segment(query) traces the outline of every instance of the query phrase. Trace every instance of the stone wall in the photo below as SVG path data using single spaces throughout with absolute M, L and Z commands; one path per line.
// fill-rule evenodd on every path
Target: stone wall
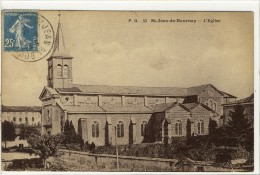
M 138 171 L 136 170 L 143 171 L 176 171 L 176 167 L 175 165 L 178 161 L 177 159 L 173 159 L 151 158 L 139 157 L 127 156 L 119 156 L 119 165 L 120 171 Z M 98 169 L 97 171 L 117 171 L 116 157 L 115 155 L 99 154 L 94 154 L 83 152 L 64 150 L 59 150 L 60 154 L 62 154 L 61 159 L 62 159 L 68 162 L 73 162 L 82 165 L 83 167 L 87 166 L 89 167 L 93 167 L 93 170 L 95 170 L 95 167 L 102 167 L 102 170 Z

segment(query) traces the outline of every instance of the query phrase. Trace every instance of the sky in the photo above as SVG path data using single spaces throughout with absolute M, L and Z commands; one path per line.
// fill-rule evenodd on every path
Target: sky
M 247 97 L 253 93 L 254 72 L 253 43 L 253 13 L 249 12 L 121 12 L 87 11 L 61 11 L 61 24 L 67 50 L 73 58 L 73 84 L 100 85 L 140 86 L 157 87 L 190 87 L 205 84 L 212 84 L 219 89 L 240 98 Z M 25 62 L 15 59 L 11 53 L 2 52 L 2 105 L 41 105 L 39 97 L 43 87 L 47 85 L 47 59 L 50 55 L 36 62 Z M 50 22 L 56 33 L 59 11 L 40 11 L 40 14 Z M 152 19 L 157 20 L 198 20 L 195 22 L 151 22 Z M 215 19 L 219 21 L 214 23 L 204 22 L 204 19 Z M 147 18 L 147 23 L 141 22 Z M 134 19 L 140 21 L 135 24 Z

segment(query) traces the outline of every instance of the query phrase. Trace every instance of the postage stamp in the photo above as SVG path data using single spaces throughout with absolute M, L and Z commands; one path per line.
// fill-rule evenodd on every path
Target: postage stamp
M 3 52 L 11 52 L 12 56 L 18 59 L 26 62 L 30 62 L 37 61 L 47 56 L 51 52 L 54 42 L 54 33 L 53 28 L 50 22 L 43 16 L 37 11 L 29 11 L 23 10 L 25 11 L 17 10 L 19 11 L 9 10 L 5 10 L 3 13 L 3 26 L 2 30 L 3 34 Z
M 38 17 L 37 12 L 5 12 L 4 15 L 4 51 L 20 51 L 24 52 L 29 51 L 37 51 L 38 47 Z

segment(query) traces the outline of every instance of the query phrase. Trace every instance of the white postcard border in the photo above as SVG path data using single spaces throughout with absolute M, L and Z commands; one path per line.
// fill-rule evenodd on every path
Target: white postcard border
M 259 94 L 259 30 L 259 1 L 255 0 L 249 1 L 228 0 L 216 1 L 109 1 L 107 0 L 101 1 L 41 1 L 29 0 L 25 1 L 7 0 L 3 0 L 2 3 L 1 9 L 29 9 L 52 10 L 114 10 L 129 11 L 133 10 L 140 11 L 253 11 L 254 13 L 254 92 L 255 100 L 254 125 L 255 133 L 254 137 L 255 145 L 255 168 L 254 172 L 245 173 L 231 172 L 225 173 L 211 172 L 203 173 L 204 174 L 260 174 L 259 164 L 259 144 L 260 146 L 259 137 Z M 27 175 L 38 174 L 36 175 L 59 174 L 65 175 L 74 174 L 90 174 L 88 175 L 104 174 L 103 172 L 34 172 L 1 172 L 2 174 L 7 175 L 16 174 L 23 175 Z M 141 172 L 118 172 L 120 173 L 112 172 L 106 172 L 105 174 L 174 174 L 201 174 L 201 173 L 191 172 L 159 172 L 161 173 L 151 172 L 147 173 Z

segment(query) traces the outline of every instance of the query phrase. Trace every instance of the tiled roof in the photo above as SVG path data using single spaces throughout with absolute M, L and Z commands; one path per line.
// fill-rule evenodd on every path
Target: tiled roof
M 236 98 L 236 97 L 232 95 L 225 92 L 219 90 L 214 86 L 211 84 L 206 84 L 204 85 L 196 86 L 188 88 L 187 89 L 187 96 L 190 96 L 197 95 L 204 91 L 205 88 L 209 86 L 213 87 L 213 88 L 225 97 L 228 98 Z
M 171 87 L 150 87 L 128 86 L 119 86 L 97 85 L 82 85 L 74 84 L 72 88 L 56 88 L 57 92 L 62 93 L 75 93 L 86 94 L 117 95 L 132 95 L 153 96 L 165 96 L 180 97 L 184 97 L 197 95 L 201 93 L 206 87 L 211 86 L 224 96 L 226 97 L 235 98 L 235 97 L 227 93 L 220 91 L 216 88 L 213 85 L 209 84 L 187 88 Z
M 162 112 L 171 107 L 177 106 L 175 105 L 178 103 L 174 102 L 176 103 L 166 103 L 158 104 L 155 106 L 153 111 L 156 112 Z
M 45 86 L 44 88 L 45 88 L 52 94 L 58 94 L 55 90 L 49 87 Z
M 200 105 L 209 111 L 214 112 L 216 112 L 210 108 L 202 103 L 197 102 L 195 103 L 185 103 L 180 105 L 182 105 L 188 109 L 191 110 L 198 106 L 199 105 Z
M 111 94 L 130 95 L 137 95 L 158 96 L 156 95 L 163 96 L 183 96 L 183 97 L 187 95 L 187 90 L 186 88 L 170 87 L 147 87 L 127 86 L 117 86 L 97 85 L 72 85 L 75 87 L 79 88 L 82 92 L 86 93 L 99 94 Z
M 101 106 L 95 105 L 88 105 L 78 106 L 74 106 L 70 105 L 72 106 L 65 106 L 65 107 L 69 113 L 74 113 L 72 112 L 79 113 L 90 113 L 94 112 L 103 113 L 111 112 L 120 113 L 136 113 L 134 112 L 141 113 L 152 113 L 152 110 L 144 106 L 120 106 L 104 105 L 100 107 Z
M 74 87 L 70 88 L 57 88 L 57 91 L 61 93 L 63 93 L 70 92 L 68 93 L 75 92 L 83 92 L 77 87 Z
M 132 113 L 137 112 L 148 113 L 152 113 L 152 110 L 144 106 L 115 106 L 109 105 L 105 105 L 101 107 L 107 112 L 130 112 Z
M 220 92 L 225 96 L 223 97 L 230 98 L 238 98 L 234 96 L 225 92 L 221 91 Z
M 190 110 L 194 109 L 195 107 L 199 105 L 199 103 L 183 103 L 185 104 L 181 104 Z
M 238 100 L 237 99 L 237 103 L 243 103 L 254 102 L 254 94 L 253 94 L 248 97 Z
M 6 106 L 2 105 L 2 112 L 41 112 L 42 108 L 41 106 Z
M 197 95 L 201 93 L 206 87 L 211 86 L 210 84 L 206 84 L 206 85 L 195 86 L 193 87 L 187 88 L 187 96 Z

